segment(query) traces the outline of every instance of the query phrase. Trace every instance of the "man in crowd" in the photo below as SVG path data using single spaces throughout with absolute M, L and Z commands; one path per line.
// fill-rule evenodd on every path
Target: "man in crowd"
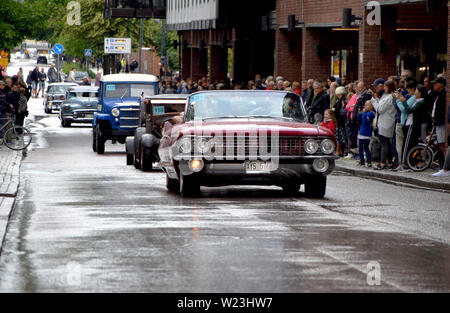
M 54 64 L 52 64 L 47 73 L 47 75 L 49 83 L 52 83 L 57 82 L 57 73 Z
M 431 114 L 433 124 L 436 128 L 436 133 L 438 142 L 442 150 L 445 151 L 445 145 L 446 137 L 445 139 L 446 128 L 445 124 L 446 112 L 446 78 L 440 77 L 433 81 L 433 87 L 435 94 Z
M 32 96 L 33 98 L 37 98 L 38 96 L 37 89 L 38 91 L 39 79 L 39 67 L 35 66 L 37 67 L 32 71 L 31 75 L 32 91 Z
M 323 85 L 320 81 L 315 81 L 313 84 L 313 92 L 309 96 L 306 103 L 306 107 L 309 113 L 310 117 L 310 122 L 314 124 L 314 118 L 315 114 L 320 113 L 323 118 L 325 110 L 330 108 L 330 99 L 328 95 L 324 92 Z
M 45 86 L 45 82 L 47 77 L 46 73 L 44 72 L 44 68 L 41 68 L 41 72 L 39 72 L 39 88 L 37 93 L 38 97 L 40 92 L 42 89 L 42 97 L 44 97 Z

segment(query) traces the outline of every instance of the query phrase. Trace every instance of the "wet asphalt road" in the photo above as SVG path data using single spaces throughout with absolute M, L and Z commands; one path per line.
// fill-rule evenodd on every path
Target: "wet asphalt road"
M 57 116 L 42 115 L 41 102 L 33 101 L 33 112 L 39 115 L 30 125 L 34 133 L 33 147 L 22 164 L 20 190 L 0 258 L 0 292 L 291 292 L 415 292 L 450 291 L 450 259 L 449 194 L 359 178 L 336 173 L 329 178 L 326 200 L 313 200 L 302 197 L 287 197 L 277 187 L 253 187 L 203 188 L 200 198 L 186 200 L 165 190 L 165 175 L 159 171 L 143 173 L 125 165 L 124 145 L 107 145 L 105 156 L 99 156 L 91 151 L 91 129 L 84 126 L 61 128 Z M 368 284 L 368 277 L 380 277 L 380 285 Z M 368 263 L 379 265 L 379 271 L 368 271 Z

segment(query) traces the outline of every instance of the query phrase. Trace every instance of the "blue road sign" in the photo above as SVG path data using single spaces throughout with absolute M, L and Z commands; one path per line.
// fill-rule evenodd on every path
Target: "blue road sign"
M 85 49 L 84 51 L 84 55 L 87 57 L 91 57 L 92 55 L 92 50 L 90 49 Z
M 54 49 L 53 47 L 53 51 L 57 54 L 62 54 L 64 50 L 63 46 L 60 44 L 55 44 Z

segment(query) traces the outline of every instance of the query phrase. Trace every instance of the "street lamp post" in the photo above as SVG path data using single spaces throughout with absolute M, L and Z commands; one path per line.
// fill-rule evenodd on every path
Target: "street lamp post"
M 142 68 L 142 57 L 143 39 L 143 18 L 141 18 L 140 21 L 140 37 L 139 54 L 139 73 L 143 74 Z

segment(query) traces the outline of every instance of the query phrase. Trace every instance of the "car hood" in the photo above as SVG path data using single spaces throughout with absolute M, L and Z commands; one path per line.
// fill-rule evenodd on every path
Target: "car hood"
M 238 119 L 233 121 L 229 120 L 225 121 L 189 122 L 178 125 L 176 125 L 172 131 L 173 136 L 200 134 L 212 135 L 230 133 L 259 133 L 259 131 L 267 131 L 267 134 L 277 130 L 280 136 L 290 136 L 294 135 L 311 136 L 335 136 L 329 129 L 306 123 L 283 121 L 273 121 L 249 119 Z

